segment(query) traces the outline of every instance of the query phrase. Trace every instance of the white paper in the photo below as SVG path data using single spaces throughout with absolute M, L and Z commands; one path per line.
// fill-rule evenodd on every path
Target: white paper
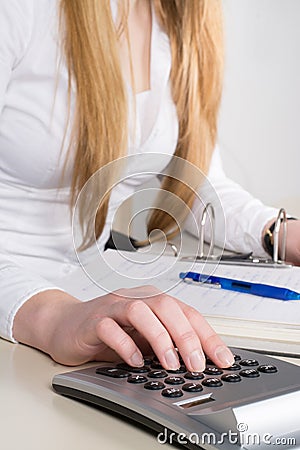
M 82 268 L 77 269 L 74 273 L 60 281 L 60 286 L 71 294 L 82 300 L 88 300 L 120 288 L 127 288 L 151 284 L 194 307 L 206 316 L 240 319 L 250 321 L 284 323 L 299 332 L 300 328 L 300 301 L 284 301 L 208 287 L 202 284 L 196 285 L 191 285 L 179 280 L 179 272 L 188 270 L 201 271 L 202 265 L 197 263 L 191 268 L 191 263 L 181 262 L 169 256 L 145 255 L 141 253 L 107 251 L 99 259 L 92 262 L 85 268 L 89 275 L 88 277 Z M 212 265 L 206 265 L 205 270 L 206 274 L 219 276 L 289 288 L 300 293 L 300 268 L 296 267 L 284 269 L 232 266 L 217 266 L 212 274 Z

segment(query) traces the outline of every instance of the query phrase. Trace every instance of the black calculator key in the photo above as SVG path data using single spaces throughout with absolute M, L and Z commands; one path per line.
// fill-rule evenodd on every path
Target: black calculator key
M 241 366 L 239 364 L 235 363 L 233 364 L 232 365 L 232 366 L 225 368 L 223 369 L 225 370 L 232 371 L 236 371 L 241 369 Z
M 244 369 L 239 372 L 239 374 L 242 376 L 248 378 L 255 378 L 260 376 L 259 372 L 255 369 Z
M 177 388 L 167 388 L 163 390 L 162 393 L 163 396 L 172 398 L 181 397 L 183 394 L 181 390 Z
M 166 384 L 173 384 L 171 385 L 183 384 L 185 382 L 184 378 L 177 376 L 171 376 L 169 377 L 164 380 Z
M 222 370 L 216 367 L 208 367 L 204 370 L 204 374 L 211 375 L 220 375 L 224 372 Z
M 207 358 L 206 359 L 206 365 L 213 365 L 214 367 L 215 364 L 211 359 Z
M 125 378 L 131 375 L 130 374 L 128 371 L 123 370 L 113 367 L 100 367 L 96 369 L 96 373 L 99 374 L 115 378 Z
M 202 383 L 204 386 L 211 387 L 219 387 L 223 385 L 222 381 L 218 378 L 206 378 L 206 379 L 202 381 Z
M 131 366 L 125 363 L 120 363 L 116 365 L 118 366 L 117 367 L 124 370 L 135 373 L 145 373 L 149 371 L 150 370 L 149 366 L 145 366 L 145 365 L 141 367 L 137 367 Z
M 133 374 L 135 375 L 131 375 L 127 378 L 127 382 L 136 384 L 143 383 L 147 382 L 148 380 L 145 376 L 137 374 Z
M 240 355 L 235 354 L 234 357 L 234 359 L 236 362 L 241 360 L 242 359 Z
M 157 361 L 154 361 L 151 365 L 151 369 L 158 370 L 165 370 L 163 366 Z
M 222 380 L 231 383 L 233 383 L 242 381 L 242 380 L 241 376 L 235 373 L 230 373 L 232 374 L 226 374 L 221 377 Z
M 150 358 L 146 357 L 144 359 L 144 364 L 145 366 L 149 366 L 153 363 L 153 359 L 149 357 Z
M 174 370 L 169 370 L 166 372 L 173 374 L 178 374 L 185 373 L 187 370 L 185 366 L 186 365 L 180 365 L 180 367 L 178 369 Z
M 274 373 L 278 372 L 278 370 L 276 366 L 272 365 L 262 365 L 258 367 L 258 370 L 263 373 Z
M 162 382 L 156 381 L 148 381 L 148 382 L 144 384 L 144 388 L 150 390 L 160 390 L 164 388 L 165 386 Z
M 203 388 L 201 384 L 197 383 L 187 383 L 182 386 L 182 389 L 187 392 L 199 392 L 203 390 Z
M 202 372 L 188 372 L 183 376 L 187 379 L 192 380 L 199 380 L 204 378 L 204 376 Z
M 253 367 L 254 366 L 258 366 L 259 364 L 257 360 L 253 359 L 244 359 L 240 361 L 239 364 L 243 366 Z
M 153 378 L 163 378 L 167 376 L 168 375 L 166 371 L 162 370 L 151 370 L 147 375 L 148 377 Z

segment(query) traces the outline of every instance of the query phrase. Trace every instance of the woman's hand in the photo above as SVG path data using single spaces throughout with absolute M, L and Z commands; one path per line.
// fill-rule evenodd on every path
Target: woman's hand
M 81 302 L 65 293 L 58 291 L 49 291 L 38 294 L 24 304 L 17 313 L 14 326 L 14 335 L 17 340 L 38 348 L 50 354 L 55 361 L 69 365 L 76 365 L 95 360 L 104 361 L 114 361 L 121 358 L 129 364 L 135 366 L 143 366 L 143 355 L 156 354 L 164 368 L 173 370 L 179 367 L 179 362 L 176 347 L 184 360 L 188 370 L 196 372 L 204 370 L 205 364 L 204 353 L 220 367 L 230 366 L 235 360 L 230 351 L 201 315 L 193 308 L 166 294 L 161 293 L 152 286 L 130 289 L 123 289 L 86 302 Z M 28 318 L 30 314 L 35 321 L 29 330 L 24 329 L 29 322 Z M 35 329 L 33 336 L 31 328 Z
M 286 255 L 285 260 L 290 263 L 300 266 L 300 220 L 287 220 L 287 230 L 286 251 Z M 279 259 L 282 254 L 282 238 L 283 228 L 281 225 L 279 233 Z M 276 218 L 275 218 L 268 222 L 264 229 L 263 236 L 264 236 L 268 228 L 275 222 Z
M 300 266 L 300 220 L 289 220 L 287 223 L 287 229 L 286 252 L 286 261 L 294 264 Z M 280 241 L 279 242 L 279 255 L 281 251 L 280 244 L 281 246 L 281 236 L 279 236 Z

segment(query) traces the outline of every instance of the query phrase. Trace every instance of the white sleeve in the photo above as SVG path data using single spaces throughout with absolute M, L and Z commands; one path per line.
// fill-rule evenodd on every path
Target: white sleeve
M 0 28 L 1 32 L 0 47 L 0 115 L 3 111 L 6 90 L 14 69 L 21 60 L 26 51 L 31 35 L 33 16 L 33 0 L 0 0 Z M 25 301 L 35 294 L 50 289 L 57 289 L 53 284 L 27 269 L 18 265 L 14 262 L 12 257 L 0 254 L 0 290 L 1 294 L 0 303 L 0 336 L 11 341 L 16 342 L 13 337 L 12 331 L 14 318 L 17 311 Z
M 252 251 L 255 256 L 268 256 L 262 245 L 262 236 L 263 230 L 267 222 L 278 215 L 278 210 L 274 208 L 266 206 L 259 200 L 255 198 L 241 187 L 240 185 L 227 178 L 223 170 L 221 160 L 219 149 L 216 148 L 213 155 L 207 179 L 200 188 L 198 194 L 200 195 L 195 200 L 192 208 L 192 212 L 189 216 L 185 225 L 185 229 L 193 234 L 196 234 L 195 223 L 200 224 L 202 214 L 204 206 L 210 202 L 214 206 L 216 218 L 215 220 L 216 240 L 216 244 L 222 248 L 225 244 L 226 249 L 238 252 L 248 252 Z M 210 227 L 206 227 L 205 234 L 205 240 L 210 242 Z
M 37 293 L 52 289 L 60 289 L 53 284 L 27 269 L 18 265 L 9 259 L 0 255 L 0 288 L 1 292 L 0 307 L 0 336 L 5 339 L 16 342 L 12 333 L 14 317 L 20 307 L 30 298 Z

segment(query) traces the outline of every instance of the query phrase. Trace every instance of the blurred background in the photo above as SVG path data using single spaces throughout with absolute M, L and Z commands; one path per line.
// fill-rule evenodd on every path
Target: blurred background
M 284 206 L 292 214 L 300 217 L 300 104 L 300 0 L 223 0 L 225 24 L 226 60 L 224 93 L 219 126 L 219 142 L 225 171 L 229 176 L 266 203 L 276 207 Z
M 280 208 L 284 206 L 290 214 L 300 217 L 300 67 L 300 0 L 223 0 L 224 12 L 226 57 L 224 90 L 219 123 L 219 144 L 226 174 L 268 205 Z M 141 239 L 145 237 L 145 230 L 143 224 L 145 216 L 141 215 L 134 222 L 133 235 Z M 113 228 L 123 230 L 122 223 L 125 217 L 132 215 L 128 203 L 122 211 L 122 220 L 117 220 Z M 133 210 L 138 211 L 144 206 L 133 201 Z M 158 182 L 150 185 L 158 186 Z

